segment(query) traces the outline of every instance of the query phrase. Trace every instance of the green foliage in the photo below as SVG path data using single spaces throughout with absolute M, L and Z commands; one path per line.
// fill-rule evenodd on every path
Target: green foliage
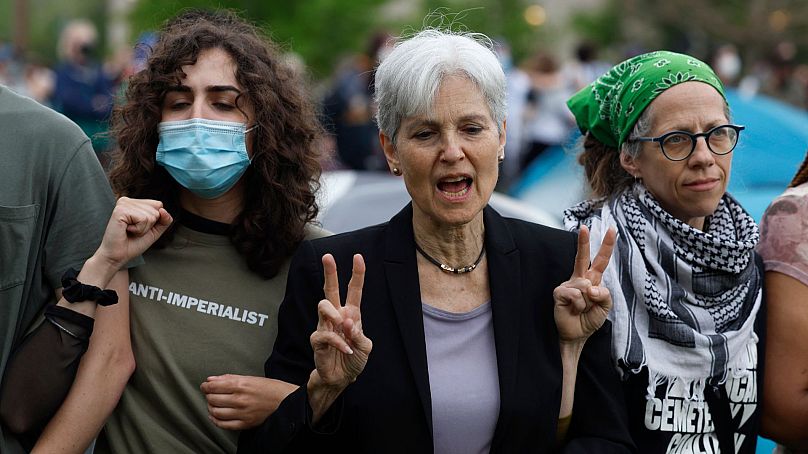
M 381 0 L 354 0 L 350 2 L 330 0 L 309 0 L 297 2 L 284 2 L 285 8 L 272 8 L 264 3 L 266 21 L 275 39 L 288 44 L 290 48 L 301 55 L 316 74 L 322 76 L 328 74 L 339 58 L 347 53 L 365 51 L 369 37 L 387 24 L 378 20 L 378 10 Z
M 526 23 L 524 16 L 524 12 L 527 2 L 523 0 L 481 0 L 473 1 L 457 0 L 453 1 L 439 0 L 427 0 L 424 15 L 429 11 L 447 14 L 447 17 L 462 25 L 464 29 L 483 33 L 496 40 L 504 40 L 510 46 L 515 62 L 520 60 L 534 51 L 539 43 L 545 43 L 549 37 L 545 27 L 535 28 Z
M 303 1 L 269 0 L 141 0 L 132 15 L 133 28 L 136 34 L 142 31 L 157 29 L 163 21 L 171 17 L 184 8 L 192 7 L 213 8 L 229 8 L 238 11 L 245 17 L 262 26 L 269 35 L 288 49 L 301 55 L 317 77 L 327 76 L 340 58 L 347 53 L 363 51 L 369 36 L 379 28 L 388 25 L 378 19 L 378 7 L 384 0 L 307 0 Z
M 540 0 L 132 0 L 136 5 L 129 18 L 132 41 L 142 32 L 158 29 L 161 23 L 186 7 L 231 8 L 259 24 L 279 43 L 300 55 L 318 79 L 328 77 L 343 56 L 366 50 L 368 38 L 382 28 L 394 35 L 422 28 L 427 13 L 441 8 L 458 22 L 468 29 L 484 33 L 495 39 L 503 38 L 510 44 L 514 60 L 518 61 L 538 49 L 559 50 L 582 38 L 594 42 L 607 53 L 629 42 L 645 48 L 689 46 L 705 52 L 723 43 L 734 43 L 748 60 L 768 55 L 780 41 L 789 40 L 796 44 L 802 58 L 808 43 L 808 1 L 788 2 L 781 0 L 717 0 L 713 1 L 691 0 L 602 0 L 593 9 L 591 1 L 581 2 L 566 0 L 566 5 L 573 9 L 570 23 L 557 23 L 553 6 L 562 3 Z M 100 47 L 105 48 L 105 27 L 109 22 L 106 5 L 111 0 L 24 0 L 29 12 L 27 57 L 40 63 L 55 64 L 58 35 L 68 20 L 81 17 L 91 19 L 99 27 Z M 13 39 L 15 0 L 0 0 L 0 42 Z M 528 25 L 524 17 L 525 8 L 531 5 L 545 5 L 549 17 L 547 24 L 537 27 Z M 790 20 L 785 30 L 774 32 L 769 25 L 769 15 L 776 10 L 786 11 Z
M 533 28 L 525 22 L 523 15 L 527 2 L 523 0 L 425 0 L 410 9 L 406 17 L 384 13 L 383 7 L 391 2 L 383 0 L 140 0 L 131 17 L 135 36 L 143 31 L 157 29 L 162 22 L 186 7 L 227 8 L 235 9 L 264 28 L 273 39 L 302 56 L 316 78 L 328 77 L 342 57 L 351 53 L 365 51 L 370 36 L 383 29 L 395 35 L 421 29 L 425 25 L 438 25 L 431 19 L 424 19 L 428 13 L 437 11 L 446 15 L 443 26 L 454 20 L 456 30 L 459 24 L 466 29 L 484 33 L 495 39 L 504 38 L 511 46 L 516 61 L 532 52 L 540 42 L 550 42 L 551 35 L 545 27 Z
M 11 41 L 13 32 L 11 28 L 12 20 L 8 19 L 0 22 L 0 43 L 5 42 Z M 0 18 L 13 18 L 13 6 L 11 1 L 0 1 Z
M 593 11 L 580 11 L 573 14 L 571 21 L 571 26 L 578 36 L 582 38 L 598 44 L 601 47 L 608 47 L 620 42 L 623 37 L 621 32 L 622 18 L 619 7 L 614 0 L 610 0 L 604 3 L 602 7 Z
M 145 31 L 156 30 L 164 21 L 173 16 L 183 9 L 188 8 L 224 8 L 241 9 L 241 2 L 232 0 L 143 0 L 138 2 L 130 16 L 131 24 L 136 35 L 140 32 Z
M 100 48 L 104 48 L 105 27 L 105 0 L 85 0 L 80 2 L 66 1 L 55 2 L 51 0 L 29 0 L 27 4 L 29 17 L 28 26 L 28 45 L 27 54 L 29 59 L 46 64 L 53 64 L 58 61 L 57 52 L 57 46 L 59 35 L 64 26 L 72 19 L 81 18 L 89 19 L 98 26 Z M 14 21 L 13 1 L 0 1 L 0 29 L 0 41 L 11 41 L 13 33 Z
M 278 43 L 301 56 L 317 80 L 329 77 L 342 58 L 353 53 L 365 51 L 369 38 L 376 32 L 385 30 L 394 35 L 420 29 L 430 21 L 424 19 L 428 13 L 438 10 L 447 15 L 446 19 L 466 29 L 484 33 L 495 39 L 503 38 L 510 44 L 515 61 L 533 52 L 539 44 L 552 46 L 554 38 L 561 35 L 545 26 L 535 28 L 526 23 L 523 16 L 525 8 L 533 0 L 425 0 L 408 2 L 385 0 L 137 0 L 129 18 L 132 43 L 142 32 L 158 30 L 163 22 L 185 8 L 225 8 L 232 9 L 259 25 Z M 28 29 L 30 57 L 48 64 L 57 62 L 56 49 L 59 31 L 71 19 L 81 17 L 91 19 L 99 28 L 100 45 L 104 47 L 107 0 L 28 0 L 30 15 Z M 11 40 L 12 20 L 0 21 L 0 40 Z M 0 17 L 11 17 L 13 2 L 0 0 Z

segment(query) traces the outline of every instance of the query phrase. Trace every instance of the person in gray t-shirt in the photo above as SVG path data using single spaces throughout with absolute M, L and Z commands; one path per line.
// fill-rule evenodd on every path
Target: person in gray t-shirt
M 87 138 L 78 127 L 63 116 L 0 85 L 0 135 L 5 139 L 0 151 L 0 180 L 3 188 L 0 192 L 0 370 L 2 393 L 0 401 L 0 453 L 17 454 L 35 447 L 43 452 L 55 452 L 67 446 L 80 453 L 89 445 L 116 404 L 134 366 L 129 336 L 128 275 L 124 265 L 139 254 L 137 249 L 127 248 L 138 229 L 131 224 L 142 219 L 138 209 L 118 207 L 114 221 L 108 224 L 114 204 L 112 192 Z M 88 299 L 80 293 L 63 297 L 61 290 L 66 271 L 72 268 L 79 272 L 75 279 L 82 284 L 117 291 L 118 304 L 96 308 L 97 294 Z M 107 224 L 109 229 L 103 245 L 99 248 Z M 38 325 L 44 313 L 46 321 Z

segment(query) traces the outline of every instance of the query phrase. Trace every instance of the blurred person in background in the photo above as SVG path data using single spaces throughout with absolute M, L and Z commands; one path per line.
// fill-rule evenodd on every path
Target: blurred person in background
M 78 124 L 93 142 L 93 148 L 99 156 L 108 150 L 109 141 L 106 135 L 109 119 L 113 105 L 117 74 L 108 74 L 97 58 L 99 52 L 96 26 L 83 18 L 69 22 L 62 31 L 58 45 L 58 51 L 60 62 L 55 69 L 56 80 L 51 100 L 53 107 Z
M 765 383 L 762 422 L 764 435 L 781 443 L 780 453 L 808 453 L 808 379 L 804 373 L 808 365 L 808 344 L 805 334 L 808 329 L 808 153 L 786 192 L 772 202 L 764 214 L 761 224 L 761 241 L 757 249 L 764 259 L 766 291 L 768 310 Z
M 0 84 L 13 91 L 20 93 L 23 79 L 20 73 L 18 62 L 16 60 L 13 45 L 0 42 Z
M 779 43 L 771 50 L 768 60 L 768 67 L 760 86 L 762 93 L 799 107 L 805 110 L 806 106 L 808 88 L 796 72 L 798 65 L 796 59 L 798 49 L 792 41 L 784 41 Z
M 412 200 L 386 224 L 302 243 L 291 264 L 287 293 L 279 313 L 279 336 L 265 369 L 269 376 L 301 385 L 260 428 L 242 433 L 238 452 L 468 453 L 503 452 L 633 453 L 628 435 L 617 375 L 608 362 L 609 326 L 605 322 L 611 297 L 598 283 L 614 243 L 614 232 L 605 239 L 590 267 L 586 230 L 577 238 L 568 232 L 503 217 L 487 205 L 497 180 L 506 140 L 506 78 L 485 35 L 428 29 L 397 45 L 376 71 L 379 136 L 390 171 L 403 179 Z
M 366 52 L 352 57 L 338 70 L 331 88 L 323 100 L 324 122 L 327 129 L 334 136 L 337 155 L 342 165 L 350 169 L 363 170 L 379 170 L 383 168 L 383 157 L 378 144 L 378 130 L 374 121 L 375 107 L 373 100 L 374 90 L 374 69 L 388 51 L 390 36 L 387 32 L 376 32 L 370 38 Z
M 579 158 L 595 199 L 585 201 L 565 211 L 565 225 L 572 231 L 587 225 L 591 230 L 591 240 L 595 245 L 611 227 L 619 229 L 616 248 L 602 281 L 614 297 L 612 356 L 614 367 L 621 373 L 632 435 L 640 453 L 712 452 L 754 454 L 760 425 L 765 322 L 762 265 L 754 251 L 760 234 L 754 220 L 726 191 L 730 176 L 733 152 L 744 127 L 732 124 L 722 84 L 709 65 L 687 55 L 660 50 L 641 55 L 618 64 L 568 101 L 583 136 Z
M 571 92 L 576 92 L 589 84 L 611 68 L 611 64 L 600 59 L 598 55 L 599 50 L 596 44 L 588 41 L 582 41 L 576 46 L 574 54 L 574 59 L 564 65 L 562 70 L 564 74 L 564 78 L 570 85 Z
M 317 213 L 315 196 L 320 170 L 315 145 L 321 133 L 313 104 L 276 47 L 258 28 L 227 11 L 188 10 L 165 22 L 145 68 L 130 78 L 124 102 L 113 113 L 112 129 L 120 151 L 109 177 L 114 189 L 120 196 L 158 201 L 175 219 L 170 229 L 142 255 L 146 263 L 130 271 L 132 346 L 138 366 L 97 442 L 96 453 L 235 453 L 238 431 L 260 423 L 295 386 L 263 377 L 262 365 L 271 350 L 277 331 L 277 309 L 284 295 L 289 259 L 301 240 L 325 234 L 311 224 Z
M 29 97 L 44 105 L 49 106 L 50 100 L 55 88 L 55 75 L 54 71 L 45 65 L 34 62 L 29 62 L 25 65 L 24 74 L 24 90 L 20 93 Z
M 527 108 L 528 96 L 531 86 L 531 81 L 526 71 L 513 63 L 510 45 L 503 38 L 498 38 L 495 42 L 494 50 L 506 75 L 507 93 L 507 140 L 505 146 L 505 153 L 510 158 L 501 162 L 501 173 L 496 187 L 506 189 L 514 183 L 520 176 L 520 163 L 525 147 L 525 127 L 523 119 Z
M 549 147 L 560 145 L 568 138 L 575 124 L 572 116 L 566 106 L 566 101 L 573 93 L 556 58 L 551 54 L 544 52 L 538 52 L 526 63 L 525 68 L 532 84 L 527 94 L 527 102 L 522 120 L 526 142 L 526 147 L 520 157 L 520 168 L 523 172 L 535 159 Z M 511 119 L 512 122 L 519 119 Z
M 12 71 L 11 66 L 13 53 L 11 44 L 8 44 L 0 41 L 0 83 L 8 87 L 12 82 Z
M 49 105 L 49 99 L 53 90 L 55 78 L 53 71 L 46 66 L 29 61 L 24 61 L 16 51 L 13 45 L 0 43 L 0 83 L 17 93 L 31 98 L 44 105 Z
M 743 67 L 743 63 L 736 47 L 730 44 L 725 44 L 717 48 L 713 56 L 712 66 L 715 70 L 716 74 L 722 82 L 725 87 L 734 87 L 739 82 Z
M 148 64 L 148 59 L 152 51 L 158 40 L 158 35 L 153 32 L 145 32 L 140 34 L 132 51 L 130 64 L 123 79 L 127 79 L 133 75 L 147 68 Z

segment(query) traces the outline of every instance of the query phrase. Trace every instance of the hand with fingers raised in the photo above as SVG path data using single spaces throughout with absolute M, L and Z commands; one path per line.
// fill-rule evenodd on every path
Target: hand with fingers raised
M 572 275 L 569 280 L 556 287 L 553 293 L 554 303 L 554 316 L 559 335 L 559 343 L 562 366 L 562 393 L 559 411 L 559 418 L 566 418 L 572 414 L 578 369 L 578 363 L 587 339 L 603 325 L 613 304 L 608 288 L 601 286 L 602 275 L 608 265 L 616 240 L 616 231 L 611 227 L 607 232 L 597 254 L 590 266 L 589 229 L 582 225 L 578 236 L 576 256 Z
M 608 264 L 616 242 L 616 231 L 611 227 L 607 232 L 597 254 L 590 265 L 589 230 L 586 226 L 581 226 L 578 237 L 576 258 L 573 273 L 569 280 L 556 287 L 553 293 L 555 305 L 554 315 L 561 343 L 579 344 L 583 345 L 588 337 L 603 325 L 612 306 L 612 301 L 609 289 L 601 285 L 602 276 Z
M 353 255 L 353 267 L 344 306 L 341 302 L 336 263 L 331 253 L 321 257 L 324 269 L 324 292 L 326 299 L 319 302 L 318 309 L 318 323 L 316 331 L 311 335 L 310 340 L 314 355 L 315 368 L 310 377 L 308 384 L 309 401 L 314 413 L 314 422 L 318 421 L 345 388 L 356 379 L 364 369 L 372 348 L 372 341 L 363 334 L 360 310 L 365 271 L 365 265 L 362 255 Z

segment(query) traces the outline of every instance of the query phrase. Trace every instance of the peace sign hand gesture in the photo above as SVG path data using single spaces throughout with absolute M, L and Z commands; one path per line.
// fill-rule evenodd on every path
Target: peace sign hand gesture
M 614 228 L 609 228 L 597 254 L 590 266 L 589 229 L 583 224 L 579 232 L 576 258 L 573 273 L 569 280 L 556 287 L 553 293 L 555 305 L 554 313 L 560 341 L 564 343 L 574 343 L 583 344 L 589 336 L 602 326 L 612 306 L 612 301 L 609 289 L 601 285 L 602 276 L 608 264 L 616 242 L 616 232 Z
M 360 308 L 365 272 L 365 264 L 362 256 L 358 254 L 353 256 L 353 269 L 346 296 L 345 305 L 341 305 L 336 263 L 331 253 L 321 257 L 324 269 L 324 291 L 326 299 L 319 302 L 318 309 L 318 329 L 311 335 L 310 340 L 314 353 L 315 370 L 311 375 L 317 375 L 317 384 L 340 392 L 356 379 L 366 365 L 372 346 L 372 341 L 363 334 Z

